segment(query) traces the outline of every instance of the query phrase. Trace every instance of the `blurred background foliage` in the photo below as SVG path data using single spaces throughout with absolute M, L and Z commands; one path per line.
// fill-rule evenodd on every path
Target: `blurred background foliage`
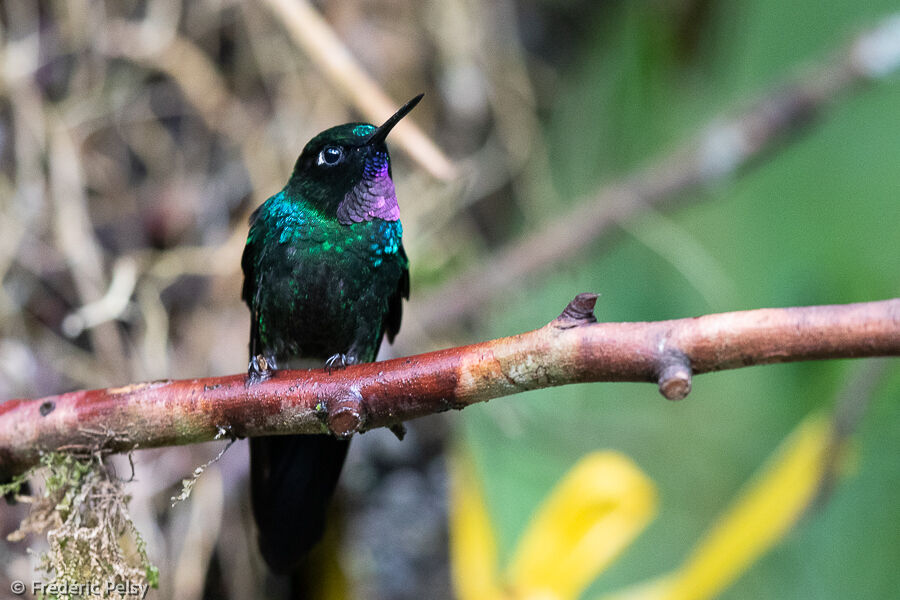
M 673 212 L 644 211 L 551 272 L 530 277 L 472 318 L 436 335 L 417 324 L 417 301 L 509 242 L 527 235 L 583 198 L 693 136 L 716 115 L 730 115 L 841 48 L 858 32 L 897 8 L 894 1 L 713 1 L 369 0 L 315 4 L 350 52 L 398 104 L 422 90 L 427 97 L 412 117 L 455 162 L 459 177 L 441 182 L 395 145 L 394 166 L 412 269 L 413 293 L 395 352 L 416 352 L 533 329 L 553 318 L 578 291 L 601 292 L 596 314 L 600 320 L 652 320 L 762 307 L 876 300 L 898 295 L 900 220 L 900 88 L 895 77 L 840 99 L 821 120 L 738 175 L 704 188 Z M 143 379 L 216 375 L 244 370 L 249 318 L 239 299 L 239 258 L 249 212 L 282 186 L 303 143 L 326 126 L 360 118 L 354 99 L 339 93 L 326 69 L 295 46 L 272 2 L 150 0 L 117 2 L 7 0 L 0 7 L 0 361 L 2 398 L 27 397 Z M 860 413 L 853 466 L 803 517 L 796 528 L 722 594 L 722 598 L 888 598 L 894 595 L 900 558 L 900 467 L 900 373 L 894 360 L 875 370 L 862 363 L 834 361 L 739 370 L 700 377 L 686 402 L 666 404 L 651 385 L 599 384 L 538 391 L 413 423 L 407 442 L 375 431 L 357 438 L 342 484 L 340 531 L 329 544 L 345 576 L 336 589 L 364 598 L 451 597 L 447 551 L 445 450 L 452 441 L 472 456 L 502 561 L 508 561 L 538 504 L 580 458 L 595 450 L 612 450 L 629 457 L 657 488 L 659 514 L 584 595 L 592 598 L 660 575 L 677 567 L 750 476 L 806 415 L 818 410 Z M 246 491 L 246 450 L 239 443 L 204 476 L 188 503 L 168 504 L 182 477 L 216 453 L 218 445 L 139 452 L 131 508 L 161 572 L 159 597 L 257 598 L 266 578 L 252 541 Z M 3 578 L 31 580 L 27 543 L 2 543 Z M 3 509 L 3 534 L 10 532 L 22 515 L 22 506 Z

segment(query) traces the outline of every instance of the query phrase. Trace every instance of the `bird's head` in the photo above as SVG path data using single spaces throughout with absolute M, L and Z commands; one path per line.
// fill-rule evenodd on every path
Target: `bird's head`
M 424 94 L 420 94 L 404 105 L 380 127 L 365 123 L 349 123 L 333 127 L 320 133 L 307 143 L 297 161 L 288 186 L 297 190 L 303 198 L 324 215 L 335 216 L 344 225 L 378 218 L 390 221 L 399 220 L 399 210 L 391 174 L 390 159 L 385 140 L 392 128 L 418 104 Z

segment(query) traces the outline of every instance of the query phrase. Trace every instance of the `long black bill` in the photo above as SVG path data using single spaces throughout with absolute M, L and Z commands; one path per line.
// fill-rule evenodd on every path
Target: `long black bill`
M 373 145 L 384 141 L 389 133 L 395 125 L 417 105 L 424 95 L 424 93 L 420 93 L 401 107 L 401 108 L 384 122 L 371 136 L 367 141 L 365 145 Z

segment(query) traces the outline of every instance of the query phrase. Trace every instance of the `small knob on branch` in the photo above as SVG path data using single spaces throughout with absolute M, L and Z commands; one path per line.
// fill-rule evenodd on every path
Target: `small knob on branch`
M 329 430 L 337 437 L 347 439 L 362 429 L 366 420 L 365 409 L 362 396 L 357 390 L 347 390 L 327 402 L 327 413 L 326 420 Z
M 595 323 L 597 320 L 593 312 L 597 299 L 599 295 L 595 293 L 580 293 L 570 302 L 559 316 L 553 322 L 554 326 L 561 329 L 567 329 L 586 324 Z
M 660 392 L 667 400 L 682 400 L 690 393 L 692 385 L 692 370 L 689 359 L 679 352 L 669 352 L 662 358 L 659 372 L 658 383 Z

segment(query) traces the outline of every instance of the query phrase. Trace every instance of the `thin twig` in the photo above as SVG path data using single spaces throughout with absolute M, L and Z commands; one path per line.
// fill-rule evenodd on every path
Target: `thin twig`
M 295 44 L 303 50 L 341 94 L 349 101 L 370 121 L 380 123 L 395 111 L 399 104 L 390 98 L 356 60 L 327 22 L 314 7 L 304 0 L 267 0 L 266 3 L 287 30 Z M 413 159 L 435 177 L 445 181 L 452 180 L 456 174 L 456 168 L 432 140 L 428 137 L 411 120 L 404 120 L 397 125 L 392 133 L 392 139 Z
M 736 173 L 799 132 L 842 94 L 871 81 L 883 78 L 900 68 L 900 14 L 895 14 L 860 36 L 841 54 L 809 75 L 766 96 L 736 118 L 714 120 L 700 137 L 631 176 L 603 188 L 599 192 L 576 204 L 574 209 L 552 221 L 441 285 L 412 307 L 410 313 L 421 329 L 432 335 L 445 330 L 465 319 L 476 317 L 484 305 L 538 275 L 576 255 L 600 237 L 614 230 L 615 226 L 651 207 L 670 209 L 686 199 L 684 195 Z
M 103 258 L 103 252 L 93 232 L 81 170 L 81 162 L 71 131 L 60 118 L 53 123 L 53 129 L 50 139 L 50 180 L 54 211 L 54 228 L 58 245 L 64 254 L 81 301 L 85 304 L 99 302 L 104 295 L 107 286 Z M 101 363 L 108 367 L 110 373 L 123 372 L 125 367 L 123 344 L 117 328 L 112 323 L 104 322 L 91 329 L 91 339 Z

